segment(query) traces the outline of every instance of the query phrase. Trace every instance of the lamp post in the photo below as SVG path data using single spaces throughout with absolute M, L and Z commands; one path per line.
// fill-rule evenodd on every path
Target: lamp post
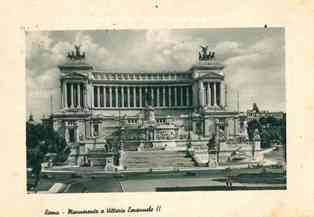
M 190 152 L 189 152 L 192 146 L 191 137 L 191 130 L 192 126 L 191 128 L 192 122 L 192 116 L 190 111 L 189 113 L 189 119 L 188 132 L 188 136 L 186 146 L 186 157 L 189 157 L 190 156 Z
M 217 118 L 215 121 L 215 132 L 209 140 L 208 145 L 208 166 L 210 167 L 214 167 L 218 166 L 219 160 L 220 143 L 219 128 L 219 121 Z
M 215 143 L 216 155 L 217 155 L 216 157 L 216 161 L 218 165 L 219 163 L 219 158 L 220 146 L 221 138 L 220 134 L 219 119 L 216 119 L 215 122 L 216 127 L 215 128 L 216 134 L 215 134 L 216 136 L 215 141 L 216 145 Z
M 207 145 L 208 149 L 208 167 L 215 167 L 216 163 L 216 147 L 215 142 L 216 138 L 216 134 L 214 134 L 209 140 Z

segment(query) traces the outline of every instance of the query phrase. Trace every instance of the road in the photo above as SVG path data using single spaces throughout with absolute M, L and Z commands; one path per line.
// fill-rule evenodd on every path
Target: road
M 146 192 L 163 191 L 159 189 L 169 189 L 167 191 L 192 189 L 207 190 L 224 190 L 225 182 L 225 178 L 223 172 L 197 170 L 189 173 L 183 172 L 178 173 L 174 172 L 163 174 L 126 174 L 121 177 L 115 177 L 111 174 L 95 176 L 89 175 L 88 174 L 81 176 L 58 175 L 50 178 L 46 177 L 41 178 L 37 190 L 40 192 L 46 192 L 56 183 L 63 183 L 67 185 L 67 193 L 94 192 Z M 263 187 L 269 188 L 276 187 L 285 188 L 286 186 L 284 174 L 280 174 L 281 169 L 274 169 L 268 168 L 266 174 L 262 167 L 258 169 L 241 169 L 241 174 L 234 172 L 233 186 L 235 186 L 242 190 L 246 190 Z M 280 150 L 266 154 L 265 157 L 279 162 L 283 162 L 283 149 L 278 149 Z M 82 172 L 90 172 L 90 168 L 85 169 L 80 168 L 79 170 L 80 174 L 85 174 Z
M 111 176 L 83 177 L 72 178 L 66 177 L 42 178 L 39 183 L 38 191 L 47 191 L 52 187 L 54 183 L 62 183 L 67 184 L 66 193 L 101 192 L 143 192 L 168 191 L 172 191 L 176 190 L 180 191 L 191 190 L 225 190 L 225 177 L 220 175 L 202 174 L 183 175 L 185 174 L 160 174 L 142 175 L 118 177 Z M 250 190 L 250 188 L 255 190 L 261 188 L 270 189 L 279 187 L 283 190 L 286 185 L 285 180 L 285 176 L 277 172 L 275 173 L 270 170 L 267 173 L 253 173 L 237 174 L 233 179 L 233 186 L 242 190 Z

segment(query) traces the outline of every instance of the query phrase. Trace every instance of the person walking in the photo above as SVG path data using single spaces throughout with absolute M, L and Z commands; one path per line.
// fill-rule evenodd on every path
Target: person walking
M 227 167 L 225 173 L 226 171 L 226 186 L 227 190 L 231 190 L 232 188 L 232 169 L 229 167 Z

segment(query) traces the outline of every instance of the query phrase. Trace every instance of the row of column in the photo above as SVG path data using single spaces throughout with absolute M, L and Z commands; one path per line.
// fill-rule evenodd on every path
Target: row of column
M 63 92 L 62 103 L 64 108 L 82 108 L 86 107 L 86 100 L 87 102 L 86 93 L 86 89 L 85 84 L 81 83 L 72 83 L 64 82 L 63 85 L 63 89 L 62 87 Z
M 104 107 L 115 107 L 130 108 L 143 107 L 147 106 L 150 100 L 150 105 L 157 107 L 167 107 L 188 106 L 192 105 L 192 86 L 157 86 L 159 87 L 146 86 L 94 86 L 93 93 L 93 106 L 101 108 Z
M 200 105 L 203 106 L 209 106 L 207 107 L 216 106 L 223 106 L 224 100 L 224 83 L 222 82 L 206 82 L 200 81 Z

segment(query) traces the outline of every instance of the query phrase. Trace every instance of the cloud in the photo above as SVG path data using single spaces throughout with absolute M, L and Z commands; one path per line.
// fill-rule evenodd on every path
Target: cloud
M 75 37 L 74 44 L 79 45 L 81 45 L 81 51 L 86 53 L 87 62 L 93 65 L 97 65 L 96 66 L 103 64 L 109 57 L 110 59 L 110 54 L 108 50 L 105 48 L 100 46 L 99 44 L 95 43 L 93 39 L 90 35 L 80 32 L 78 33 L 77 33 Z M 70 49 L 73 49 L 73 45 L 72 48 Z
M 231 46 L 237 55 L 229 57 L 224 60 L 226 80 L 232 92 L 239 92 L 242 99 L 240 108 L 245 109 L 249 108 L 253 102 L 258 103 L 262 109 L 269 110 L 285 110 L 285 86 L 284 63 L 284 49 L 283 38 L 277 37 L 269 38 L 258 41 L 245 49 L 240 46 L 235 45 Z M 236 96 L 232 96 L 231 99 L 236 100 Z M 235 107 L 235 101 L 230 103 Z
M 87 62 L 93 65 L 98 69 L 106 71 L 143 71 L 186 70 L 198 61 L 199 44 L 211 44 L 206 35 L 192 36 L 188 34 L 175 34 L 170 30 L 149 30 L 132 39 L 124 40 L 112 39 L 110 46 L 102 42 L 100 38 L 94 38 L 92 33 L 79 32 L 72 36 L 73 40 L 57 39 L 49 32 L 28 32 L 26 40 L 27 107 L 27 111 L 39 116 L 50 111 L 49 96 L 53 97 L 55 112 L 59 106 L 59 72 L 56 66 L 65 62 L 67 52 L 73 49 L 73 44 L 81 44 L 81 50 L 86 53 Z M 218 60 L 225 64 L 225 73 L 230 95 L 229 99 L 235 100 L 236 89 L 240 91 L 241 105 L 242 110 L 250 107 L 253 101 L 259 102 L 262 108 L 279 110 L 283 108 L 285 103 L 284 65 L 284 51 L 283 34 L 275 37 L 263 38 L 254 43 L 248 44 L 243 41 L 227 40 L 217 43 L 214 49 Z M 273 95 L 273 91 L 279 92 Z
M 64 61 L 64 52 L 67 47 L 69 47 L 69 43 L 62 42 L 54 43 L 53 39 L 50 38 L 50 34 L 46 32 L 28 32 L 26 39 L 26 76 L 27 98 L 27 113 L 34 113 L 38 118 L 42 113 L 46 113 L 50 111 L 49 96 L 53 96 L 54 99 L 58 101 L 58 83 L 59 85 L 58 77 L 59 75 L 56 66 Z M 55 103 L 55 108 L 57 108 L 57 103 Z
M 28 32 L 26 39 L 26 71 L 27 103 L 27 114 L 32 113 L 39 118 L 42 114 L 50 112 L 49 96 L 53 97 L 53 110 L 55 111 L 59 108 L 60 102 L 59 77 L 60 73 L 57 66 L 65 62 L 67 52 L 73 50 L 73 44 L 66 41 L 55 41 L 48 32 Z M 90 35 L 80 32 L 75 35 L 74 44 L 81 45 L 81 50 L 87 53 L 87 61 L 91 64 L 95 65 L 105 62 L 109 55 L 109 52 L 104 47 L 100 47 L 97 43 L 95 43 Z
M 149 30 L 145 33 L 145 37 L 140 42 L 134 43 L 128 47 L 128 51 L 122 54 L 119 59 L 124 61 L 120 62 L 114 64 L 122 70 L 135 70 L 152 71 L 175 70 L 185 70 L 189 68 L 196 61 L 196 57 L 195 53 L 197 53 L 196 49 L 199 43 L 199 40 L 186 37 L 180 38 L 175 38 L 170 30 Z
M 237 56 L 244 54 L 245 54 L 245 49 L 243 48 L 241 43 L 234 41 L 224 41 L 220 43 L 219 43 L 215 46 L 214 50 L 220 60 L 223 61 L 232 57 Z

